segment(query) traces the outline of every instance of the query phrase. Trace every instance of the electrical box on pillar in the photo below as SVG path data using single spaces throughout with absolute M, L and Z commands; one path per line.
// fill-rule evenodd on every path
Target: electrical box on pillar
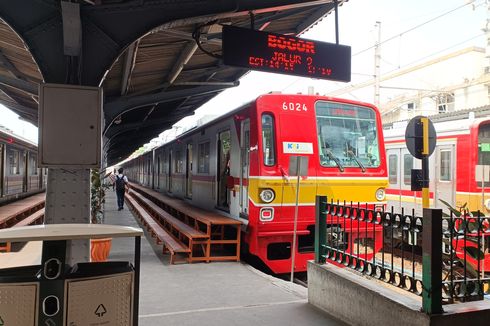
M 53 168 L 59 167 L 66 168 L 99 168 L 101 163 L 101 128 L 103 95 L 101 88 L 72 85 L 56 84 L 41 84 L 40 88 L 39 109 L 39 166 Z

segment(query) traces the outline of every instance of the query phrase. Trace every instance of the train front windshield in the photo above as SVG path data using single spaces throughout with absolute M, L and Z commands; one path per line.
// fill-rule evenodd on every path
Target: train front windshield
M 379 167 L 380 163 L 380 155 L 379 151 L 375 111 L 371 108 L 348 104 L 334 102 L 320 101 L 316 103 L 316 116 L 319 145 L 320 165 L 327 167 L 338 167 L 341 171 L 345 167 L 357 167 L 362 169 Z

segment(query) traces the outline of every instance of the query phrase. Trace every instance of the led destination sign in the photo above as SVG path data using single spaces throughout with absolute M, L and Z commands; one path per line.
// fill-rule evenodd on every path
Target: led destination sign
M 321 42 L 284 35 L 264 32 L 230 26 L 223 26 L 223 59 L 225 65 L 244 67 L 248 69 L 324 79 L 348 82 L 351 80 L 351 48 L 347 46 Z

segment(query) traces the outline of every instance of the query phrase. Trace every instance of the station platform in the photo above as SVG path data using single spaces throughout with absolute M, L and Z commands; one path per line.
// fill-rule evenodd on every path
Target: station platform
M 202 326 L 229 325 L 243 326 L 258 325 L 313 325 L 346 325 L 326 314 L 308 303 L 306 288 L 265 274 L 241 262 L 183 263 L 170 265 L 169 255 L 162 254 L 162 245 L 156 245 L 154 239 L 145 232 L 141 248 L 141 269 L 139 315 L 139 324 L 143 326 L 158 325 L 198 325 Z M 19 252 L 0 253 L 0 268 L 36 264 L 40 264 L 41 252 L 41 241 L 28 242 Z M 141 227 L 126 205 L 122 212 L 117 209 L 115 192 L 108 190 L 106 194 L 105 215 L 105 224 Z M 119 260 L 132 261 L 133 257 L 134 242 L 132 238 L 114 238 L 109 260 Z
M 245 326 L 260 325 L 345 325 L 307 303 L 307 288 L 266 275 L 241 262 L 186 263 L 170 265 L 169 255 L 162 255 L 162 245 L 155 245 L 155 241 L 146 233 L 142 241 L 139 321 L 142 326 L 159 325 L 198 325 L 202 326 L 229 325 Z M 117 210 L 115 193 L 110 190 L 106 193 L 105 216 L 105 224 L 137 226 L 139 225 L 126 206 L 121 212 Z M 113 240 L 110 259 L 130 260 L 133 247 L 133 239 L 121 238 Z

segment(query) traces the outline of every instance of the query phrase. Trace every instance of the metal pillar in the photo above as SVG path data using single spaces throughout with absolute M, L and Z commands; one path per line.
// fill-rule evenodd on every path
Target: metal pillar
M 316 212 L 315 235 L 314 243 L 315 253 L 315 262 L 319 264 L 325 263 L 324 254 L 325 256 L 325 250 L 324 246 L 326 243 L 326 210 L 327 196 L 316 196 L 316 201 L 315 208 Z
M 422 242 L 423 264 L 423 280 L 422 307 L 424 312 L 428 314 L 439 314 L 443 312 L 442 305 L 442 251 L 441 247 L 442 241 L 442 209 L 435 209 L 423 208 L 423 219 L 424 223 L 423 228 Z
M 48 168 L 48 174 L 46 198 L 45 224 L 86 223 L 90 223 L 90 170 L 86 169 L 73 169 L 75 170 Z M 88 240 L 71 240 L 67 245 L 67 264 L 73 264 L 77 262 L 89 261 L 90 246 Z

